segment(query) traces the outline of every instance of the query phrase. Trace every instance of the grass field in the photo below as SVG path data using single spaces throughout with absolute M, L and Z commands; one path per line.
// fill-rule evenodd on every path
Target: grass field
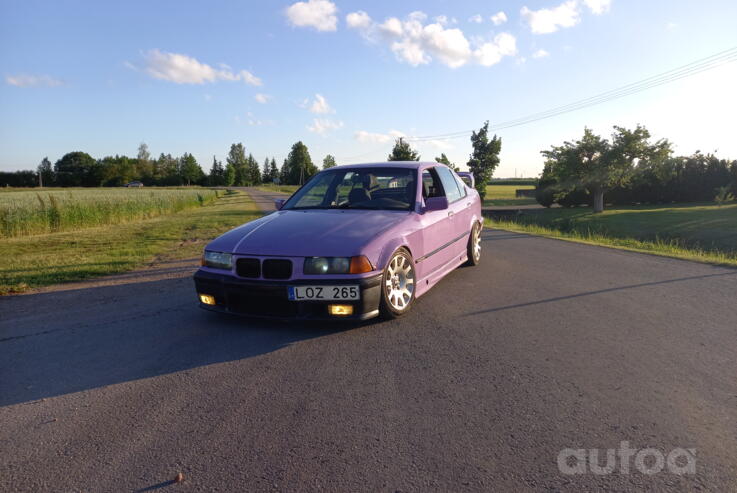
M 115 188 L 95 188 L 91 189 L 73 189 L 21 190 L 6 191 L 0 194 L 0 238 L 14 237 L 56 232 L 77 230 L 85 228 L 140 220 L 181 211 L 190 207 L 202 206 L 214 200 L 222 192 L 207 189 L 191 188 L 182 189 L 158 188 L 137 189 Z
M 535 185 L 487 185 L 486 189 L 487 193 L 483 206 L 508 206 L 513 207 L 515 206 L 537 204 L 534 198 L 515 198 L 515 191 L 518 189 L 534 189 Z
M 284 185 L 266 184 L 261 185 L 256 187 L 256 188 L 263 191 L 285 193 L 292 194 L 300 187 L 297 185 Z
M 621 207 L 607 210 L 600 214 L 594 214 L 587 208 L 562 209 L 548 209 L 535 213 L 521 215 L 514 220 L 492 221 L 490 226 L 521 232 L 526 232 L 546 236 L 694 260 L 722 264 L 737 265 L 737 203 L 720 207 L 712 204 L 680 204 L 674 205 Z
M 215 237 L 233 227 L 261 216 L 251 199 L 243 192 L 224 195 L 208 204 L 148 219 L 84 229 L 78 231 L 49 233 L 31 236 L 0 239 L 0 294 L 22 292 L 31 288 L 127 271 L 153 260 L 172 260 L 199 256 L 205 244 Z

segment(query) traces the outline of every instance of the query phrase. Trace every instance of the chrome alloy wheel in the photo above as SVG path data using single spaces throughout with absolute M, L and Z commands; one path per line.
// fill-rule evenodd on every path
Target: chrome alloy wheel
M 399 312 L 403 311 L 413 298 L 415 287 L 415 277 L 414 268 L 409 258 L 405 255 L 395 254 L 391 260 L 387 268 L 387 273 L 385 277 L 385 286 L 386 298 L 393 309 Z
M 480 228 L 477 224 L 473 229 L 472 235 L 472 254 L 475 262 L 478 262 L 480 260 L 481 252 L 481 245 Z

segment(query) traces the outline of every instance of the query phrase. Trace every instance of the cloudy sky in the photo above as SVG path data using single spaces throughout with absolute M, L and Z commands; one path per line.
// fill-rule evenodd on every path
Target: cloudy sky
M 737 46 L 737 1 L 679 0 L 380 1 L 307 0 L 299 2 L 263 1 L 127 1 L 123 2 L 0 0 L 0 170 L 34 168 L 45 155 L 54 161 L 67 152 L 81 149 L 96 157 L 118 154 L 135 155 L 139 142 L 147 142 L 153 154 L 192 152 L 207 169 L 214 154 L 223 159 L 231 142 L 241 142 L 260 160 L 269 155 L 283 160 L 293 142 L 304 140 L 316 162 L 330 152 L 342 163 L 384 160 L 396 136 L 406 136 L 428 161 L 443 152 L 464 167 L 471 149 L 466 131 L 479 127 L 485 119 L 497 125 L 572 103 L 647 78 Z M 538 151 L 581 134 L 585 125 L 607 134 L 612 125 L 645 124 L 656 137 L 668 137 L 676 143 L 678 152 L 710 151 L 736 159 L 737 61 L 622 98 L 499 131 L 503 139 L 502 163 L 496 176 L 537 176 L 543 164 Z

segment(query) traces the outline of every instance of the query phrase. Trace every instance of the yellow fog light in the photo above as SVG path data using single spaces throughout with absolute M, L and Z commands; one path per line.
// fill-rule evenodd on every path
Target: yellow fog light
M 353 314 L 353 305 L 328 304 L 328 310 L 331 315 L 338 316 L 348 316 Z
M 199 294 L 199 298 L 202 303 L 208 305 L 215 305 L 216 303 L 215 297 L 211 295 L 207 294 Z

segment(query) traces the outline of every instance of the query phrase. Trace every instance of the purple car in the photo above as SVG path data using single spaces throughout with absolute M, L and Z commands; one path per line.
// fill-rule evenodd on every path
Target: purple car
M 380 315 L 391 319 L 405 314 L 416 299 L 461 264 L 476 265 L 480 262 L 481 202 L 468 174 L 462 179 L 451 169 L 439 163 L 391 162 L 372 164 L 338 166 L 318 173 L 288 199 L 276 201 L 277 211 L 227 232 L 210 243 L 203 254 L 202 265 L 194 277 L 201 308 L 244 315 L 281 318 L 342 319 L 364 320 Z

